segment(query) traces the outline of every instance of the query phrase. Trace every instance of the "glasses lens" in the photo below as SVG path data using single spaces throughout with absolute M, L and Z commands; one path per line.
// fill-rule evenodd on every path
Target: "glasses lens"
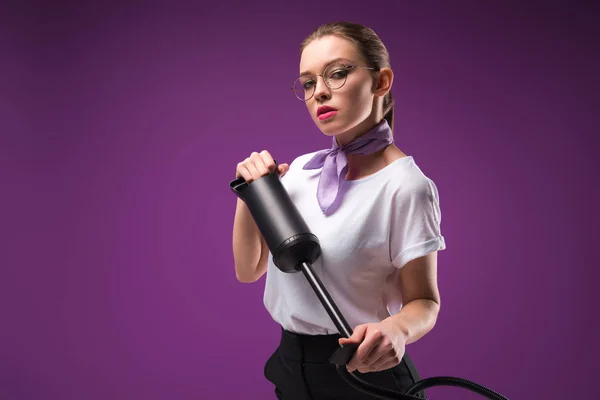
M 348 71 L 344 65 L 336 64 L 332 64 L 325 70 L 323 75 L 325 78 L 327 85 L 332 89 L 337 89 L 344 85 L 347 77 Z
M 314 93 L 315 83 L 313 77 L 307 76 L 302 76 L 295 81 L 293 88 L 294 93 L 298 99 L 305 101 L 311 98 Z

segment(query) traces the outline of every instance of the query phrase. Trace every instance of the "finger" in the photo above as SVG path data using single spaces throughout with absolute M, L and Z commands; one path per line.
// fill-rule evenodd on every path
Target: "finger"
M 362 363 L 363 367 L 369 368 L 378 363 L 381 363 L 380 360 L 384 360 L 390 356 L 390 351 L 384 346 L 380 343 L 374 347 L 370 353 Z
M 340 338 L 338 341 L 340 345 L 357 344 L 361 343 L 363 341 L 367 328 L 367 324 L 363 324 L 355 327 L 350 337 L 346 338 Z M 355 365 L 359 364 L 356 359 L 356 350 L 351 359 L 347 364 L 347 368 L 351 373 L 355 369 Z
M 289 169 L 289 165 L 287 164 L 280 164 L 278 169 L 279 169 L 280 176 L 282 176 L 286 174 Z
M 399 361 L 394 357 L 389 358 L 387 357 L 383 357 L 369 367 L 370 372 L 374 372 L 383 371 L 392 368 L 396 367 L 399 363 Z
M 257 178 L 268 174 L 269 173 L 269 169 L 265 164 L 264 160 L 259 153 L 255 152 L 253 152 L 250 157 L 250 159 L 254 165 L 254 166 L 258 172 L 258 174 Z
M 273 158 L 269 152 L 265 150 L 264 150 L 260 152 L 260 155 L 265 165 L 269 172 L 271 172 L 275 170 L 275 162 Z
M 343 338 L 343 337 L 338 340 L 339 344 L 343 344 L 342 345 L 346 344 L 357 343 L 355 344 L 362 342 L 363 339 L 368 325 L 364 324 L 356 326 L 353 332 L 350 337 L 346 338 Z
M 252 174 L 248 169 L 244 163 L 245 162 L 241 162 L 237 164 L 236 173 L 236 178 L 242 177 L 249 184 L 252 180 Z
M 261 176 L 260 173 L 253 162 L 250 160 L 249 160 L 244 163 L 244 164 L 247 169 L 251 175 L 251 180 L 255 180 L 259 178 Z
M 379 330 L 372 333 L 368 333 L 360 345 L 357 349 L 348 366 L 349 370 L 357 369 L 362 366 L 363 367 L 365 366 L 364 362 L 381 340 L 382 335 Z
M 375 371 L 379 371 L 393 367 L 400 363 L 404 354 L 403 352 L 398 352 L 392 345 L 390 341 L 384 340 L 382 347 L 383 355 L 377 359 L 370 363 L 370 368 Z
M 376 346 L 376 341 L 374 345 L 374 339 L 367 337 L 360 345 L 350 360 L 347 366 L 348 371 L 352 372 L 356 369 L 360 370 L 369 367 L 365 362 L 366 359 L 371 353 Z

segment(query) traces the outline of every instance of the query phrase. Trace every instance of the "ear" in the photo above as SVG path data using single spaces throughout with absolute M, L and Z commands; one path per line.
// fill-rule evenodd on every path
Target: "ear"
M 379 78 L 375 89 L 374 94 L 381 97 L 385 96 L 391 89 L 393 82 L 394 75 L 392 70 L 389 68 L 381 68 L 378 74 Z

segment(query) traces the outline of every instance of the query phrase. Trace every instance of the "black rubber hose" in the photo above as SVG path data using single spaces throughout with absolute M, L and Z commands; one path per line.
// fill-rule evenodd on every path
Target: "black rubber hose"
M 506 397 L 492 390 L 474 382 L 462 378 L 443 376 L 437 376 L 439 377 L 434 377 L 423 379 L 417 382 L 407 390 L 407 394 L 415 393 L 430 387 L 439 386 L 452 386 L 465 388 L 483 396 L 489 399 L 498 400 L 508 400 Z
M 423 379 L 418 381 L 405 392 L 402 392 L 373 385 L 361 379 L 347 370 L 345 366 L 337 365 L 338 374 L 349 384 L 358 390 L 364 393 L 381 399 L 392 400 L 423 400 L 424 398 L 416 395 L 416 393 L 430 387 L 439 386 L 452 386 L 465 388 L 486 398 L 494 400 L 509 400 L 505 396 L 474 382 L 461 378 L 440 376 Z
M 337 371 L 344 381 L 356 389 L 368 395 L 382 399 L 389 400 L 423 400 L 424 398 L 406 393 L 373 385 L 359 378 L 359 377 L 348 371 L 346 367 L 341 365 L 336 365 Z

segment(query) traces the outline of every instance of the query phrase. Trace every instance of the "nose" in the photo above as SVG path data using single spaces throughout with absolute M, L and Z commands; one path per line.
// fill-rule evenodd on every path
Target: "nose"
M 314 96 L 318 101 L 322 101 L 329 98 L 331 94 L 330 88 L 326 85 L 324 80 L 322 76 L 317 76 L 316 79 Z

